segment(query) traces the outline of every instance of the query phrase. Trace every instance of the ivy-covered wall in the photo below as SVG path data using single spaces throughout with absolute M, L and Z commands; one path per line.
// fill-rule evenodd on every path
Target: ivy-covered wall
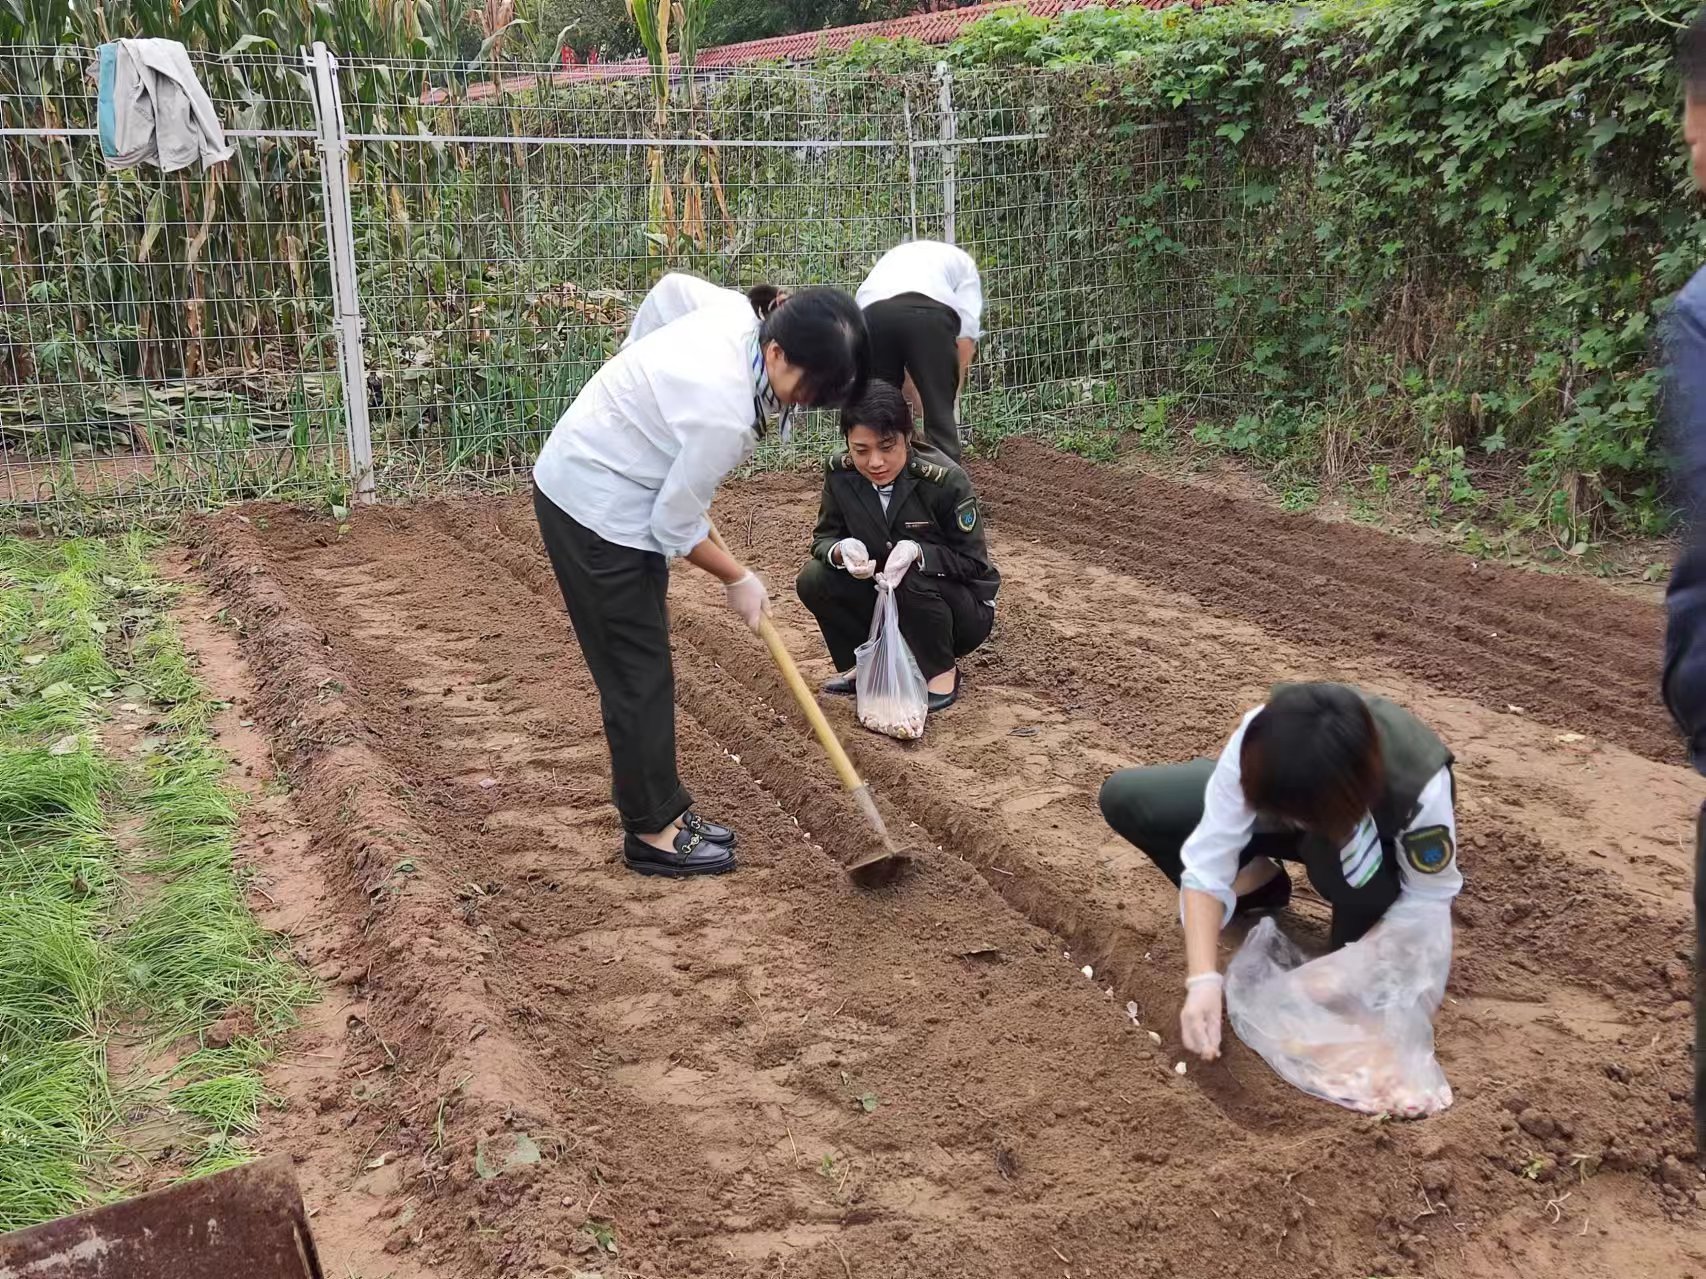
M 1513 495 L 1502 514 L 1572 542 L 1608 525 L 1648 532 L 1664 523 L 1662 432 L 1658 423 L 1659 334 L 1667 299 L 1706 258 L 1706 230 L 1681 149 L 1673 40 L 1693 0 L 1391 0 L 1381 3 L 1078 12 L 1053 22 L 1002 15 L 971 28 L 949 54 L 959 66 L 1085 66 L 1107 70 L 1055 113 L 1091 162 L 1143 123 L 1186 122 L 1191 140 L 1186 181 L 1210 185 L 1236 169 L 1245 213 L 1219 256 L 1213 291 L 1247 404 L 1241 413 L 1193 419 L 1200 441 L 1281 461 L 1413 467 L 1442 508 L 1477 505 L 1480 484 Z M 1122 253 L 1163 257 L 1171 251 L 1167 225 L 1138 218 L 1126 228 Z M 893 62 L 906 51 L 863 49 L 854 57 Z M 1133 192 L 1160 209 L 1164 191 Z

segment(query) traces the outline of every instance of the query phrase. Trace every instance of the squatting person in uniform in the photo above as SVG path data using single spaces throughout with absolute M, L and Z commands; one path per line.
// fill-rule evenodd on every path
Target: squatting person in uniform
M 1000 577 L 990 559 L 977 500 L 965 471 L 932 450 L 917 446 L 910 409 L 895 385 L 873 379 L 862 398 L 846 406 L 840 419 L 847 450 L 828 461 L 810 559 L 797 577 L 798 596 L 816 618 L 839 675 L 823 686 L 833 696 L 855 693 L 856 648 L 868 639 L 877 602 L 876 572 L 911 564 L 897 592 L 901 630 L 928 683 L 930 711 L 941 711 L 956 702 L 961 687 L 956 660 L 982 645 L 991 632 Z
M 750 627 L 769 609 L 765 586 L 753 572 L 709 539 L 709 510 L 717 488 L 752 452 L 767 423 L 793 405 L 838 406 L 864 389 L 869 351 L 862 317 L 852 298 L 834 289 L 806 289 L 762 319 L 749 307 L 704 306 L 637 340 L 601 367 L 556 424 L 534 467 L 535 508 L 544 542 L 599 698 L 612 766 L 613 798 L 625 828 L 624 853 L 628 868 L 644 874 L 684 876 L 733 870 L 736 835 L 728 826 L 697 816 L 676 769 L 673 678 L 666 602 L 671 558 L 680 557 L 724 582 L 729 607 Z
M 1449 901 L 1463 885 L 1457 861 L 1452 754 L 1435 733 L 1408 711 L 1389 701 L 1339 684 L 1313 683 L 1277 687 L 1266 704 L 1246 714 L 1217 760 L 1123 770 L 1106 781 L 1099 796 L 1103 815 L 1115 831 L 1147 854 L 1179 888 L 1187 970 L 1181 1033 L 1186 1047 L 1208 1059 L 1219 1055 L 1223 983 L 1216 958 L 1219 933 L 1235 916 L 1284 909 L 1293 889 L 1284 862 L 1297 862 L 1332 909 L 1330 941 L 1334 949 L 1359 939 L 1406 893 Z
M 921 410 L 926 438 L 933 447 L 957 463 L 962 452 L 958 423 L 959 398 L 980 337 L 984 304 L 981 280 L 975 261 L 962 249 L 938 240 L 907 241 L 884 254 L 859 288 L 856 299 L 864 311 L 871 341 L 872 377 L 900 386 L 908 379 Z

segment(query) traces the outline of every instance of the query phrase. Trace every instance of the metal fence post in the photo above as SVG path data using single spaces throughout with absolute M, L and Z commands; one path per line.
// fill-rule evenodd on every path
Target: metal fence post
M 319 148 L 340 374 L 343 384 L 351 473 L 358 502 L 371 503 L 376 500 L 366 367 L 364 356 L 348 170 L 348 144 L 337 78 L 337 61 L 323 42 L 317 42 L 302 56 L 313 75 L 313 100 L 319 136 Z
M 916 142 L 910 105 L 911 88 L 907 86 L 903 90 L 902 104 L 904 125 L 906 133 L 908 176 L 909 239 L 918 239 L 918 216 L 917 185 L 918 181 Z
M 943 238 L 946 243 L 956 244 L 956 232 L 957 124 L 952 97 L 952 73 L 946 61 L 937 64 L 936 75 L 940 82 L 939 101 L 941 128 L 943 184 Z

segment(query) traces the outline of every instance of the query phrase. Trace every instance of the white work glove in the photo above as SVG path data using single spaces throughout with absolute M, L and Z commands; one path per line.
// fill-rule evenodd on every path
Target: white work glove
M 849 538 L 838 541 L 832 551 L 832 558 L 839 560 L 841 566 L 853 577 L 859 579 L 869 579 L 876 573 L 876 567 L 865 544 L 860 539 Z
M 1185 1047 L 1207 1061 L 1219 1057 L 1222 1031 L 1224 978 L 1216 971 L 1187 979 L 1187 997 L 1180 1016 L 1181 1037 Z
M 728 606 L 751 628 L 756 630 L 764 613 L 768 611 L 769 597 L 763 582 L 749 569 L 742 578 L 725 586 Z
M 922 549 L 916 541 L 904 540 L 896 544 L 891 551 L 880 577 L 880 581 L 892 590 L 896 588 L 910 567 L 922 559 Z

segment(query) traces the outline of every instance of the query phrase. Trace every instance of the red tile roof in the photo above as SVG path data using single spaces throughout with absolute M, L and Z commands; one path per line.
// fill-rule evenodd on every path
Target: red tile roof
M 840 52 L 862 39 L 910 39 L 933 45 L 950 43 L 967 25 L 1004 10 L 1020 9 L 1036 17 L 1051 18 L 1069 10 L 1085 8 L 1101 2 L 1105 7 L 1116 7 L 1120 0 L 998 0 L 988 3 L 934 12 L 917 13 L 901 18 L 805 32 L 707 49 L 700 54 L 700 67 L 732 66 L 771 60 L 805 60 L 826 52 Z M 1145 7 L 1159 8 L 1177 0 L 1145 0 Z
M 856 41 L 868 39 L 910 39 L 934 46 L 951 42 L 968 25 L 999 12 L 1019 10 L 1036 17 L 1051 18 L 1066 12 L 1096 6 L 1112 8 L 1133 4 L 1157 10 L 1181 3 L 1201 4 L 1203 0 L 995 0 L 991 2 L 935 12 L 916 13 L 902 18 L 817 30 L 710 48 L 701 51 L 697 66 L 707 69 L 732 67 L 770 61 L 805 61 L 823 53 L 844 51 Z M 643 58 L 617 62 L 585 64 L 566 67 L 551 76 L 556 83 L 647 75 L 651 69 Z M 503 81 L 503 93 L 523 92 L 535 86 L 535 76 L 510 76 Z M 468 101 L 494 96 L 494 86 L 488 81 L 468 84 L 466 94 Z M 425 97 L 428 102 L 444 101 L 444 91 L 434 90 Z

